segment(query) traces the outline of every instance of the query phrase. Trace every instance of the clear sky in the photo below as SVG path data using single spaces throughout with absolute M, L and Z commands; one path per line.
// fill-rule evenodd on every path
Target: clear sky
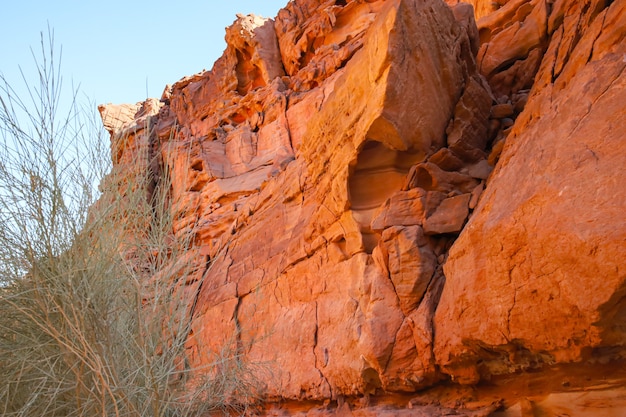
M 21 83 L 18 65 L 30 71 L 34 66 L 30 48 L 39 56 L 40 32 L 47 31 L 48 23 L 54 31 L 56 49 L 62 48 L 62 72 L 64 84 L 80 83 L 80 90 L 97 103 L 135 103 L 149 97 L 160 97 L 166 84 L 171 84 L 183 77 L 210 68 L 225 48 L 224 29 L 234 21 L 237 13 L 252 13 L 266 17 L 275 17 L 279 9 L 287 4 L 289 0 L 188 0 L 174 1 L 156 0 L 152 1 L 138 0 L 0 0 L 3 21 L 0 27 L 0 71 L 12 84 Z

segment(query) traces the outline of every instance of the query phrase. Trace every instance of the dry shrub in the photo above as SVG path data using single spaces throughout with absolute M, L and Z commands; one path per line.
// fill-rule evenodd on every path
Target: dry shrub
M 2 138 L 0 153 L 0 413 L 5 416 L 179 416 L 244 413 L 259 397 L 258 369 L 248 364 L 235 346 L 213 357 L 205 369 L 189 369 L 185 359 L 185 344 L 189 331 L 193 298 L 188 294 L 202 283 L 202 273 L 183 260 L 196 256 L 192 233 L 186 236 L 173 236 L 168 202 L 169 182 L 167 172 L 160 172 L 154 188 L 154 172 L 114 181 L 114 174 L 102 183 L 102 195 L 95 185 L 110 169 L 102 129 L 91 111 L 80 107 L 73 89 L 68 106 L 64 100 L 59 61 L 54 52 L 53 34 L 48 30 L 47 40 L 42 34 L 41 51 L 43 60 L 37 62 L 38 82 L 33 88 L 25 79 L 26 95 L 20 95 L 3 76 L 0 80 L 0 127 Z M 148 180 L 152 184 L 150 193 L 146 192 Z

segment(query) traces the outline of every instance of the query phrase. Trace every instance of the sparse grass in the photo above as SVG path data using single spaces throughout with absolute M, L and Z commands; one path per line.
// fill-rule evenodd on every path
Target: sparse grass
M 23 100 L 6 79 L 0 77 L 0 129 L 2 136 L 0 155 L 0 414 L 6 416 L 199 416 L 214 413 L 241 414 L 258 398 L 256 372 L 233 344 L 207 361 L 205 369 L 190 369 L 184 359 L 193 299 L 183 290 L 189 281 L 198 286 L 203 278 L 185 258 L 196 253 L 192 235 L 174 237 L 169 212 L 169 177 L 165 169 L 159 173 L 156 190 L 148 194 L 146 185 L 151 172 L 134 178 L 104 180 L 102 198 L 95 186 L 110 168 L 101 129 L 89 110 L 80 109 L 75 92 L 64 109 L 59 63 L 53 49 L 53 35 L 49 30 L 47 41 L 42 34 L 42 61 L 37 61 L 38 83 L 29 87 Z

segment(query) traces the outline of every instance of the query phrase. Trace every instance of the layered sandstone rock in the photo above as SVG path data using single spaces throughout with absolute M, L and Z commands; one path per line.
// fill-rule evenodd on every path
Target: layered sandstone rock
M 192 367 L 211 363 L 214 353 L 234 348 L 246 362 L 263 364 L 264 395 L 289 407 L 303 401 L 329 402 L 338 412 L 362 415 L 430 415 L 455 411 L 459 415 L 486 416 L 500 408 L 505 415 L 532 415 L 532 408 L 548 414 L 564 397 L 559 394 L 541 401 L 534 390 L 506 391 L 507 375 L 561 363 L 576 362 L 589 368 L 590 379 L 567 377 L 570 368 L 557 371 L 570 379 L 558 389 L 576 391 L 595 384 L 599 372 L 593 362 L 620 359 L 624 342 L 625 188 L 620 168 L 625 162 L 622 137 L 626 131 L 624 112 L 624 0 L 610 3 L 592 0 L 474 2 L 478 25 L 468 4 L 447 5 L 440 0 L 292 1 L 273 20 L 243 15 L 226 31 L 227 49 L 211 70 L 188 77 L 167 88 L 160 101 L 150 100 L 138 106 L 102 106 L 103 123 L 111 131 L 114 166 L 111 182 L 140 171 L 149 172 L 148 194 L 163 171 L 171 175 L 170 208 L 175 235 L 193 234 L 194 246 L 187 258 L 196 272 L 179 285 L 193 301 L 187 359 Z M 463 386 L 492 379 L 493 392 Z M 272 413 L 293 413 L 275 406 Z M 427 395 L 415 392 L 435 386 Z
M 251 360 L 276 363 L 276 371 L 267 388 L 269 394 L 294 399 L 321 399 L 374 393 L 378 390 L 413 391 L 439 379 L 433 355 L 431 318 L 441 285 L 438 257 L 444 253 L 447 233 L 459 230 L 468 213 L 469 195 L 481 181 L 466 174 L 446 172 L 426 160 L 446 144 L 446 128 L 456 112 L 464 112 L 464 122 L 450 124 L 449 131 L 486 130 L 485 118 L 474 116 L 473 102 L 483 100 L 488 115 L 491 98 L 475 72 L 466 32 L 456 24 L 449 9 L 441 3 L 397 2 L 330 4 L 324 13 L 335 13 L 335 26 L 318 36 L 350 39 L 359 49 L 345 65 L 321 54 L 302 61 L 305 74 L 324 63 L 334 69 L 320 72 L 309 86 L 318 85 L 305 95 L 298 91 L 306 86 L 297 75 L 276 81 L 269 88 L 287 97 L 283 115 L 265 116 L 256 133 L 246 121 L 234 127 L 223 140 L 227 143 L 246 137 L 258 147 L 268 129 L 276 146 L 276 136 L 291 139 L 285 143 L 286 163 L 247 167 L 231 175 L 239 186 L 251 177 L 260 179 L 234 198 L 233 192 L 217 192 L 210 180 L 198 193 L 202 204 L 221 204 L 221 214 L 198 217 L 210 225 L 198 232 L 203 239 L 214 236 L 218 242 L 208 241 L 210 258 L 215 258 L 199 295 L 192 350 L 217 349 L 215 334 L 239 336 Z M 385 205 L 388 217 L 403 217 L 393 195 L 423 193 L 426 207 L 410 209 L 412 218 L 371 227 L 379 207 Z M 276 28 L 291 24 L 304 27 L 297 19 L 311 5 L 296 1 L 277 17 Z M 456 224 L 444 225 L 437 210 L 451 203 L 460 207 Z M 482 156 L 484 144 L 476 140 L 476 157 L 472 152 L 469 163 Z M 228 227 L 225 234 L 215 228 L 218 221 Z M 285 63 L 286 73 L 299 70 Z M 369 18 L 351 19 L 352 12 Z M 260 157 L 251 150 L 249 160 Z M 246 148 L 236 141 L 239 152 Z M 294 140 L 291 130 L 300 133 Z
M 436 353 L 442 364 L 451 375 L 467 382 L 476 382 L 481 374 L 506 373 L 547 363 L 579 361 L 607 354 L 621 357 L 623 352 L 614 348 L 625 344 L 623 295 L 626 287 L 626 275 L 623 270 L 626 253 L 626 191 L 622 167 L 626 164 L 624 94 L 626 90 L 624 33 L 625 3 L 563 1 L 556 4 L 549 16 L 545 15 L 540 25 L 548 30 L 549 42 L 524 110 L 517 119 L 507 139 L 503 154 L 471 219 L 452 248 L 445 267 L 446 285 L 436 315 Z

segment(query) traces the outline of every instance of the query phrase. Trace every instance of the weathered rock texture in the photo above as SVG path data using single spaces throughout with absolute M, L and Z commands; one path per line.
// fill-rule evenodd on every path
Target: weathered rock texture
M 523 6 L 530 10 L 524 21 L 539 12 L 540 20 L 532 24 L 543 31 L 520 47 L 512 67 L 526 59 L 521 51 L 534 47 L 546 49 L 524 110 L 508 135 L 502 156 L 471 219 L 451 250 L 445 268 L 446 284 L 436 315 L 436 353 L 443 364 L 454 377 L 459 367 L 459 377 L 477 381 L 481 372 L 507 372 L 547 362 L 580 361 L 609 348 L 624 345 L 625 306 L 622 299 L 625 291 L 626 230 L 624 220 L 626 209 L 626 189 L 621 169 L 626 163 L 625 141 L 626 124 L 624 95 L 625 89 L 624 2 L 616 2 L 607 7 L 603 2 L 563 2 L 554 5 L 549 16 L 542 1 L 531 9 L 532 2 Z M 505 51 L 496 36 L 481 49 Z
M 611 362 L 612 386 L 622 386 L 626 333 L 626 222 L 624 85 L 626 1 L 586 0 L 474 2 L 478 26 L 471 5 L 435 0 L 322 1 L 294 0 L 274 20 L 242 16 L 226 31 L 227 49 L 211 70 L 183 79 L 167 88 L 161 100 L 149 100 L 138 106 L 101 106 L 104 123 L 111 133 L 115 177 L 143 170 L 156 175 L 166 167 L 173 180 L 170 198 L 175 234 L 194 233 L 196 245 L 190 259 L 198 273 L 184 284 L 194 301 L 187 359 L 192 366 L 208 362 L 212 353 L 234 343 L 247 361 L 266 364 L 271 371 L 265 382 L 266 399 L 285 404 L 269 408 L 274 413 L 295 412 L 294 404 L 326 404 L 342 413 L 361 415 L 438 415 L 453 407 L 459 415 L 484 415 L 512 406 L 498 415 L 553 415 L 564 392 L 601 384 L 600 362 Z M 556 389 L 507 391 L 509 376 L 535 370 L 540 381 L 558 372 L 552 367 L 573 362 L 588 370 L 588 379 L 575 378 L 565 364 Z M 621 390 L 607 392 L 617 399 L 612 411 L 626 410 Z M 491 380 L 495 388 L 488 392 L 463 386 Z M 593 402 L 581 401 L 577 411 L 593 413 Z M 552 391 L 556 397 L 534 398 Z

